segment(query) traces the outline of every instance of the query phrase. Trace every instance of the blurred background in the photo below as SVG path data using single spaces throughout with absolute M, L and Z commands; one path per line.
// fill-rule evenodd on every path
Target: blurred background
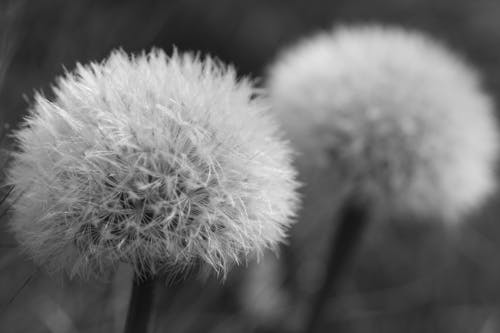
M 240 75 L 263 76 L 268 65 L 282 48 L 321 29 L 328 29 L 335 24 L 373 22 L 395 24 L 418 29 L 438 38 L 460 53 L 482 71 L 486 88 L 500 105 L 500 3 L 494 0 L 386 0 L 372 1 L 350 0 L 260 0 L 246 1 L 224 0 L 142 1 L 84 0 L 0 0 L 0 130 L 4 133 L 18 126 L 30 105 L 34 91 L 42 91 L 50 97 L 50 86 L 55 77 L 74 67 L 76 63 L 104 59 L 112 49 L 120 47 L 129 52 L 138 52 L 156 46 L 171 51 L 174 44 L 181 50 L 197 50 L 214 55 L 236 66 Z M 497 220 L 500 201 L 497 195 L 463 224 L 451 230 L 434 221 L 376 221 L 367 230 L 363 243 L 344 278 L 340 294 L 329 299 L 323 332 L 454 332 L 500 333 L 500 224 Z M 152 332 L 297 332 L 302 324 L 313 294 L 320 284 L 326 247 L 335 224 L 336 206 L 326 170 L 313 170 L 299 158 L 297 162 L 303 186 L 304 205 L 287 247 L 283 247 L 278 258 L 272 254 L 265 256 L 257 266 L 253 261 L 235 270 L 223 284 L 214 278 L 205 281 L 190 278 L 182 287 L 170 288 L 159 286 L 156 293 Z M 37 269 L 17 247 L 6 227 L 7 214 L 0 210 L 0 332 L 118 332 L 122 330 L 130 290 L 131 272 L 122 266 L 112 281 L 70 281 L 62 277 L 52 277 Z M 0 177 L 7 161 L 4 153 L 0 159 Z M 2 149 L 8 149 L 10 140 L 4 139 Z

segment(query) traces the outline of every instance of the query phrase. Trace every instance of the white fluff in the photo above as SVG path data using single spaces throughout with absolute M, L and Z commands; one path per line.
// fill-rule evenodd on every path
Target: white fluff
M 420 33 L 396 28 L 374 26 L 341 27 L 305 40 L 283 53 L 270 70 L 268 85 L 273 106 L 295 144 L 308 160 L 330 167 L 338 181 L 330 185 L 337 187 L 337 193 L 356 193 L 366 195 L 378 202 L 380 207 L 388 214 L 413 214 L 436 217 L 454 221 L 470 210 L 478 207 L 494 190 L 496 182 L 494 172 L 499 140 L 492 100 L 482 89 L 477 73 L 458 56 L 436 41 Z
M 11 199 L 15 212 L 10 224 L 19 242 L 38 263 L 53 271 L 65 270 L 74 275 L 101 275 L 111 270 L 121 261 L 132 264 L 137 274 L 148 275 L 160 273 L 174 274 L 196 267 L 209 266 L 219 273 L 225 274 L 230 266 L 283 240 L 297 204 L 295 172 L 291 166 L 291 152 L 287 144 L 281 140 L 276 124 L 268 115 L 268 107 L 247 79 L 236 80 L 235 70 L 207 57 L 203 59 L 188 53 L 168 56 L 159 50 L 131 58 L 119 50 L 103 62 L 77 66 L 76 70 L 59 79 L 54 89 L 55 99 L 51 102 L 39 94 L 24 126 L 16 134 L 20 149 L 9 172 L 9 182 L 16 187 Z

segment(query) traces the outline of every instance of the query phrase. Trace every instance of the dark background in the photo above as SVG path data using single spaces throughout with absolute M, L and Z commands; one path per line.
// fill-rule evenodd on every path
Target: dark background
M 376 1 L 264 0 L 106 1 L 56 0 L 0 1 L 0 124 L 14 129 L 25 115 L 34 91 L 41 90 L 50 96 L 50 85 L 63 68 L 72 69 L 76 63 L 104 59 L 112 49 L 120 47 L 131 53 L 158 46 L 170 52 L 174 44 L 181 50 L 197 50 L 214 55 L 236 66 L 240 75 L 261 77 L 280 49 L 318 30 L 342 23 L 373 23 L 396 24 L 421 30 L 438 38 L 460 53 L 483 72 L 485 88 L 493 94 L 497 105 L 500 89 L 500 2 L 492 0 L 390 0 Z M 481 211 L 475 213 L 459 226 L 445 227 L 438 221 L 376 221 L 365 234 L 364 243 L 344 280 L 341 295 L 330 300 L 324 332 L 472 332 L 489 333 L 500 332 L 500 225 L 497 220 L 499 198 L 495 196 Z M 311 296 L 319 285 L 325 248 L 334 225 L 335 207 L 333 189 L 329 188 L 327 171 L 310 170 L 300 159 L 296 162 L 306 185 L 302 190 L 305 200 L 298 224 L 293 229 L 290 245 L 278 259 L 267 255 L 258 267 L 253 263 L 234 271 L 224 284 L 214 278 L 205 282 L 194 279 L 174 288 L 158 287 L 153 331 L 158 332 L 254 332 L 273 331 L 294 332 L 300 327 Z M 70 281 L 63 277 L 54 277 L 36 269 L 29 259 L 17 248 L 6 227 L 7 214 L 1 220 L 0 275 L 0 332 L 121 332 L 132 276 L 126 267 L 121 267 L 113 281 Z M 16 297 L 17 292 L 26 280 L 26 285 Z

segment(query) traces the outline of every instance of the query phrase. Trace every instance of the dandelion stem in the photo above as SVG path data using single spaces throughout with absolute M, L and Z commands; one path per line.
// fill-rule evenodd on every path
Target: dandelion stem
M 306 322 L 306 328 L 305 332 L 312 333 L 319 330 L 325 307 L 330 297 L 337 293 L 342 274 L 353 255 L 358 244 L 360 243 L 362 234 L 369 217 L 369 211 L 367 202 L 356 198 L 350 198 L 341 209 L 339 225 L 332 241 L 327 260 L 327 267 L 322 286 L 321 287 L 314 298 L 308 320 Z
M 153 299 L 153 293 L 155 281 L 153 278 L 141 279 L 136 275 L 134 277 L 132 290 L 124 333 L 133 333 L 140 332 L 147 333 Z

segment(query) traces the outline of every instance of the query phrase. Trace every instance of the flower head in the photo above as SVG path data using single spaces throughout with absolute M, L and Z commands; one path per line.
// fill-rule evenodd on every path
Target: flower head
M 306 155 L 310 154 L 336 174 L 338 192 L 358 193 L 378 201 L 379 206 L 388 214 L 414 214 L 454 220 L 476 207 L 493 191 L 495 182 L 494 169 L 498 148 L 498 136 L 492 100 L 483 90 L 477 73 L 458 56 L 436 41 L 420 33 L 401 29 L 375 26 L 339 28 L 332 32 L 325 32 L 304 41 L 284 53 L 271 68 L 268 84 L 273 105 L 296 144 Z
M 76 70 L 57 80 L 53 102 L 38 94 L 25 124 L 16 134 L 20 146 L 9 172 L 9 182 L 15 186 L 13 206 L 15 212 L 11 221 L 11 227 L 20 243 L 36 261 L 52 270 L 66 270 L 72 275 L 100 275 L 111 270 L 120 262 L 129 262 L 138 274 L 177 273 L 195 266 L 210 267 L 224 275 L 230 265 L 276 244 L 283 239 L 296 207 L 295 173 L 291 165 L 291 151 L 279 135 L 277 127 L 267 113 L 267 106 L 247 79 L 237 80 L 234 69 L 207 57 L 203 59 L 189 53 L 166 56 L 160 49 L 132 58 L 121 51 L 114 52 L 103 62 L 77 66 Z

